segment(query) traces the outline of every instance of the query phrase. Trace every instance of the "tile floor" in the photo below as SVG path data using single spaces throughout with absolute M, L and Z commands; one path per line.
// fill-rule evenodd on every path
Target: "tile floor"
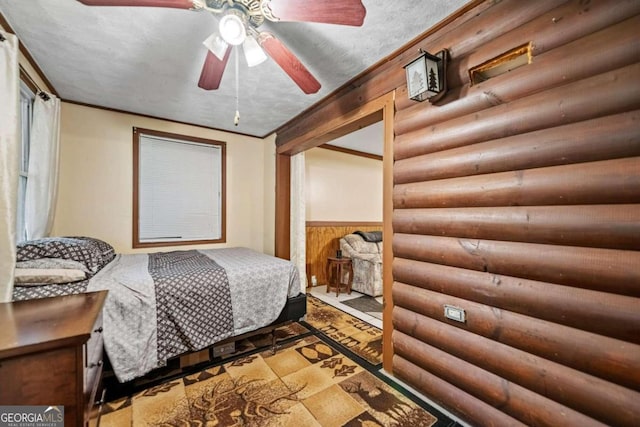
M 347 300 L 357 298 L 364 295 L 364 294 L 354 291 L 352 291 L 351 295 L 341 292 L 337 298 L 335 291 L 327 293 L 326 290 L 326 286 L 318 286 L 316 287 L 307 288 L 308 293 L 321 300 L 366 322 L 381 329 L 382 329 L 382 320 L 376 318 L 370 315 L 354 309 L 351 307 L 343 304 L 340 302 Z M 377 300 L 382 304 L 382 297 L 378 297 Z

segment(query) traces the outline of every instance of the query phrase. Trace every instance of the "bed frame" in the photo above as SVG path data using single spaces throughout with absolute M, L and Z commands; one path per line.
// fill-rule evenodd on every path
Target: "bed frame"
M 109 401 L 135 393 L 142 389 L 204 369 L 208 366 L 221 362 L 222 357 L 232 355 L 235 351 L 235 343 L 253 336 L 265 334 L 271 334 L 270 350 L 274 353 L 277 348 L 275 330 L 280 327 L 303 319 L 306 314 L 306 294 L 301 293 L 294 297 L 288 298 L 284 308 L 278 318 L 271 324 L 265 327 L 223 340 L 201 350 L 182 354 L 169 359 L 165 367 L 157 368 L 143 376 L 124 383 L 118 382 L 112 369 L 106 351 L 103 356 L 104 360 L 102 402 Z

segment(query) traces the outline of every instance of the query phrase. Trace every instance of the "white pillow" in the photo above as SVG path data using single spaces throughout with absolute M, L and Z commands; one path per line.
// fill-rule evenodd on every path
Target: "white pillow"
M 90 272 L 83 263 L 69 259 L 55 258 L 41 258 L 27 261 L 20 261 L 16 262 L 16 268 L 19 269 L 75 269 L 84 271 L 89 274 Z
M 16 268 L 15 271 L 14 281 L 17 286 L 35 286 L 51 284 L 58 284 L 76 282 L 86 279 L 86 274 L 84 271 L 77 269 L 43 269 L 21 268 Z

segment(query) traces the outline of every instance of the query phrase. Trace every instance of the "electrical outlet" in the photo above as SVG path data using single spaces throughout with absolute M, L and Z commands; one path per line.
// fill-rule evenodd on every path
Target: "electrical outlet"
M 312 286 L 317 286 L 317 279 L 315 275 L 312 275 L 311 278 L 311 282 Z
M 444 314 L 446 318 L 463 323 L 465 323 L 466 319 L 466 314 L 464 309 L 455 306 L 445 305 L 444 308 Z

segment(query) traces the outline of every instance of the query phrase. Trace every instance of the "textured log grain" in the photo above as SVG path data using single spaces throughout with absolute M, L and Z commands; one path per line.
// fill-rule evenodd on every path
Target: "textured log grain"
M 503 309 L 622 340 L 640 344 L 640 299 L 631 297 L 577 288 L 507 276 L 405 259 L 395 257 L 393 264 L 394 280 L 410 285 Z
M 385 275 L 393 267 L 396 283 L 385 288 L 385 300 L 396 302 L 395 313 L 411 310 L 411 316 L 428 317 L 423 335 L 415 337 L 452 354 L 440 359 L 443 377 L 398 355 L 393 356 L 393 372 L 474 425 L 514 425 L 519 422 L 500 411 L 525 411 L 526 402 L 516 393 L 515 401 L 494 408 L 462 390 L 458 381 L 473 381 L 480 391 L 486 385 L 478 371 L 492 371 L 496 393 L 481 391 L 481 399 L 494 401 L 507 395 L 511 381 L 611 425 L 628 425 L 630 402 L 615 404 L 640 390 L 640 323 L 636 307 L 640 291 L 637 211 L 640 200 L 638 138 L 640 54 L 637 39 L 639 1 L 631 0 L 616 2 L 579 0 L 526 2 L 489 0 L 426 35 L 357 78 L 277 131 L 279 148 L 318 137 L 324 123 L 344 116 L 395 87 L 398 112 L 394 121 L 396 138 L 394 261 L 385 264 Z M 407 100 L 403 66 L 416 56 L 419 47 L 434 52 L 445 47 L 451 51 L 450 92 L 434 106 Z M 466 70 L 506 50 L 529 41 L 533 43 L 532 64 L 469 87 Z M 442 305 L 449 302 L 467 309 L 468 323 L 461 325 L 442 320 Z M 543 403 L 526 414 L 529 424 L 550 419 L 543 414 L 549 407 Z M 562 418 L 562 409 L 553 421 L 558 425 L 583 425 L 583 420 Z M 459 372 L 456 357 L 479 365 Z M 593 386 L 573 392 L 582 382 Z M 574 369 L 581 372 L 574 378 L 565 376 Z M 618 399 L 619 386 L 629 389 Z M 594 393 L 602 395 L 602 402 L 594 401 Z M 421 332 L 408 324 L 409 332 Z
M 397 210 L 406 208 L 508 206 L 573 205 L 592 204 L 620 204 L 640 202 L 640 157 L 628 158 L 522 170 L 398 185 L 394 185 L 394 206 Z
M 426 395 L 466 420 L 472 425 L 480 425 L 489 427 L 520 426 L 526 425 L 509 416 L 497 409 L 476 398 L 405 359 L 394 355 L 393 364 L 394 375 L 418 389 L 423 390 Z
M 590 120 L 489 141 L 400 160 L 394 163 L 394 183 L 399 184 L 474 175 L 535 168 L 636 156 L 640 156 L 640 109 L 629 112 Z
M 471 87 L 454 85 L 450 82 L 449 91 L 445 97 L 434 106 L 426 103 L 418 103 L 408 100 L 406 85 L 399 88 L 396 103 L 398 110 L 395 122 L 396 134 L 404 134 L 440 122 L 471 113 L 500 104 L 512 101 L 531 94 L 618 68 L 626 66 L 638 61 L 639 50 L 635 35 L 638 17 L 634 17 L 615 26 L 536 56 L 530 64 Z M 467 69 L 469 62 L 465 60 L 458 64 L 450 64 L 449 69 L 462 74 L 469 74 Z M 594 49 L 600 55 L 593 55 Z M 519 45 L 513 42 L 512 47 Z M 529 40 L 523 40 L 522 44 Z
M 395 233 L 393 240 L 393 249 L 395 257 L 492 273 L 605 292 L 640 297 L 640 253 L 636 251 L 632 251 L 512 242 L 432 236 L 426 236 Z
M 586 205 L 552 206 L 456 208 L 396 209 L 393 215 L 393 227 L 395 232 L 407 234 L 434 235 L 466 238 L 510 241 L 617 249 L 640 250 L 640 204 L 627 204 L 625 205 Z
M 638 391 L 640 387 L 640 345 L 638 345 L 565 326 L 462 299 L 418 288 L 395 281 L 393 286 L 394 310 L 400 307 L 437 320 L 444 321 L 451 325 L 555 362 Z M 467 318 L 464 324 L 444 319 L 443 308 L 445 303 L 465 309 Z
M 602 423 L 518 385 L 442 351 L 395 329 L 393 336 L 394 349 L 398 355 L 433 373 L 448 382 L 500 409 L 509 415 L 529 425 L 544 426 L 570 425 L 593 426 L 605 426 Z
M 417 56 L 420 48 L 435 52 L 448 47 L 454 56 L 463 56 L 501 34 L 519 26 L 530 20 L 532 16 L 537 16 L 563 3 L 565 0 L 549 0 L 541 2 L 523 2 L 516 7 L 508 2 L 476 2 L 476 7 L 470 8 L 459 17 L 453 16 L 446 26 L 439 26 L 425 33 L 418 39 L 378 63 L 331 95 L 276 130 L 277 136 L 276 143 L 278 147 L 294 141 L 300 141 L 317 136 L 313 131 L 318 125 L 334 119 L 402 86 L 405 81 L 405 72 L 403 67 Z M 473 1 L 468 6 L 473 6 Z
M 457 57 L 452 61 L 450 70 L 454 72 L 448 76 L 453 87 L 470 84 L 468 68 L 484 63 L 518 46 L 532 42 L 532 61 L 537 64 L 539 56 L 577 40 L 594 40 L 590 35 L 595 32 L 605 29 L 609 30 L 628 17 L 640 13 L 640 6 L 636 1 L 630 0 L 620 2 L 619 7 L 613 8 L 607 0 L 601 0 L 588 2 L 571 1 L 542 15 L 522 26 L 502 35 L 463 57 Z M 613 48 L 615 37 L 610 34 L 598 34 L 597 38 L 600 43 L 608 43 L 604 45 L 607 49 Z M 574 47 L 594 51 L 595 46 L 581 45 Z M 567 50 L 566 55 L 573 57 L 576 50 L 572 50 L 571 55 Z M 591 65 L 591 61 L 586 61 L 585 66 Z M 594 71 L 591 75 L 598 74 Z
M 640 71 L 640 63 L 625 67 L 518 99 L 514 101 L 446 121 L 398 136 L 394 145 L 395 160 L 399 160 L 438 151 L 529 132 L 628 111 L 640 108 L 640 85 L 635 84 Z
M 419 43 L 420 46 L 431 52 L 436 52 L 443 48 L 447 48 L 453 57 L 463 57 L 468 55 L 501 35 L 506 34 L 527 23 L 534 17 L 542 15 L 566 2 L 565 0 L 554 0 L 541 2 L 530 2 L 516 5 L 502 2 L 494 3 L 494 6 L 478 13 L 474 19 L 465 22 L 457 28 L 449 27 L 440 33 L 434 34 L 434 36 Z
M 397 306 L 393 314 L 393 322 L 396 329 L 401 332 L 510 381 L 580 412 L 610 425 L 629 426 L 637 425 L 640 421 L 640 407 L 634 403 L 640 401 L 639 393 L 545 359 L 468 332 Z

